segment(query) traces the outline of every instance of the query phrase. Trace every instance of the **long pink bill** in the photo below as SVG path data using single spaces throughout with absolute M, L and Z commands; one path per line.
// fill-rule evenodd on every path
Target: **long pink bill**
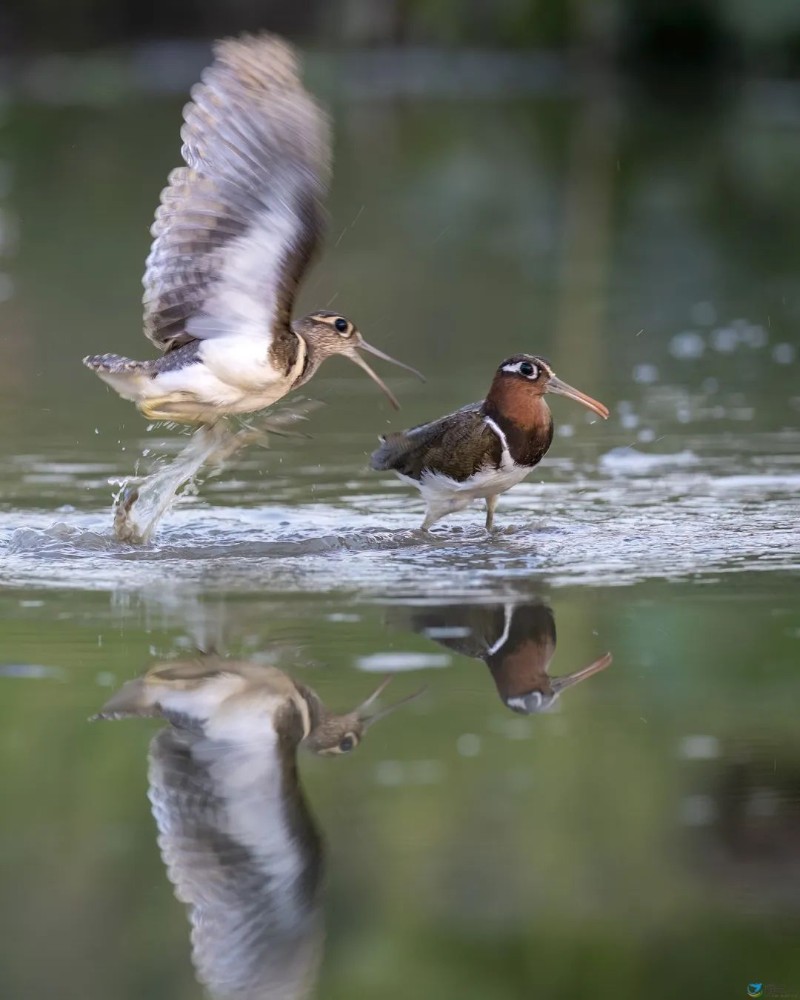
M 579 683 L 600 672 L 610 666 L 613 661 L 611 653 L 608 653 L 588 666 L 572 673 L 561 677 L 552 678 L 551 683 L 554 694 L 559 694 L 566 689 Z
M 580 403 L 597 414 L 604 419 L 608 419 L 609 411 L 606 406 L 593 398 L 569 385 L 554 375 L 550 377 L 546 387 L 546 391 L 564 396 Z

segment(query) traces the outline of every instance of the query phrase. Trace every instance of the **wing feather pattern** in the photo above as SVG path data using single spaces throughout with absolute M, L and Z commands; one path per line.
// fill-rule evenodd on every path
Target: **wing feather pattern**
M 153 737 L 149 757 L 150 800 L 158 828 L 160 849 L 177 898 L 188 906 L 192 927 L 193 960 L 199 978 L 216 1000 L 299 1000 L 311 994 L 322 943 L 322 923 L 318 893 L 321 874 L 321 849 L 316 830 L 300 793 L 296 820 L 288 820 L 281 787 L 280 766 L 266 747 L 222 744 L 199 735 L 169 727 Z
M 473 403 L 435 421 L 412 428 L 406 431 L 387 434 L 371 457 L 371 468 L 377 471 L 392 470 L 419 481 L 426 472 L 433 470 L 461 482 L 478 472 L 488 463 L 497 466 L 501 460 L 502 448 L 497 435 L 486 426 L 482 403 Z
M 218 42 L 213 64 L 205 71 L 184 111 L 182 154 L 186 165 L 172 170 L 151 230 L 154 238 L 144 277 L 144 334 L 164 352 L 194 340 L 221 337 L 257 338 L 270 345 L 269 359 L 278 372 L 282 356 L 296 343 L 290 327 L 292 306 L 298 285 L 315 251 L 324 225 L 324 201 L 330 169 L 330 143 L 327 119 L 301 84 L 293 49 L 272 36 L 264 35 Z

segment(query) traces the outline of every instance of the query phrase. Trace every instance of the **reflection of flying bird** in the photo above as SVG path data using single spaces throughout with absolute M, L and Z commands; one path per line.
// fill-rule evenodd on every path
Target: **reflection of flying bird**
M 264 35 L 224 41 L 216 46 L 214 63 L 205 72 L 184 112 L 182 155 L 187 166 L 172 171 L 152 228 L 154 239 L 144 278 L 144 333 L 164 354 L 157 360 L 137 361 L 114 354 L 90 356 L 83 362 L 150 419 L 211 424 L 223 415 L 259 411 L 309 381 L 325 358 L 339 353 L 363 368 L 397 406 L 394 396 L 358 352 L 365 351 L 404 368 L 408 367 L 366 343 L 350 321 L 334 312 L 316 311 L 293 323 L 291 317 L 296 291 L 315 252 L 324 224 L 323 202 L 329 177 L 330 141 L 327 120 L 301 83 L 292 48 L 274 37 Z
M 486 499 L 486 529 L 491 531 L 497 497 L 523 480 L 547 453 L 553 438 L 553 419 L 543 395 L 548 392 L 566 396 L 581 403 L 605 419 L 609 412 L 604 405 L 557 378 L 546 360 L 524 353 L 504 360 L 497 370 L 486 398 L 432 422 L 382 437 L 380 446 L 371 457 L 371 467 L 378 471 L 393 470 L 400 479 L 419 489 L 426 504 L 426 514 L 422 526 L 425 531 L 440 518 L 464 508 L 476 499 Z
M 159 846 L 177 897 L 188 906 L 192 927 L 193 959 L 199 978 L 217 1000 L 286 1000 L 310 995 L 322 950 L 323 927 L 321 909 L 322 842 L 300 786 L 295 752 L 301 744 L 320 754 L 341 754 L 356 747 L 367 727 L 403 702 L 378 712 L 372 710 L 387 681 L 353 713 L 330 714 L 316 694 L 278 669 L 253 663 L 208 657 L 199 660 L 158 664 L 142 678 L 127 683 L 106 704 L 97 718 L 162 716 L 172 724 L 153 738 L 149 753 L 149 793 L 159 832 Z
M 552 610 L 541 601 L 518 604 L 510 602 L 503 604 L 462 604 L 402 609 L 399 614 L 414 630 L 463 655 L 483 660 L 489 668 L 502 701 L 515 712 L 529 714 L 549 709 L 562 692 L 608 667 L 612 661 L 610 652 L 588 666 L 563 676 L 551 677 L 548 670 L 556 649 L 556 629 Z

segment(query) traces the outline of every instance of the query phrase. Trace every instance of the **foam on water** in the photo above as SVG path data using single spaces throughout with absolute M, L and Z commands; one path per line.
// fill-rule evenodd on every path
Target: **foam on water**
M 645 473 L 657 469 L 673 466 L 680 466 L 684 467 L 699 464 L 699 457 L 689 450 L 673 454 L 645 454 L 632 447 L 614 448 L 599 459 L 600 470 L 613 474 Z

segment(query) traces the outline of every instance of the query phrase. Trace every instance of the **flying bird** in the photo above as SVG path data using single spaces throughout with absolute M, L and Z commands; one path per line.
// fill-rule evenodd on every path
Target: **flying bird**
M 547 453 L 553 439 L 553 418 L 544 397 L 545 393 L 559 394 L 576 400 L 606 420 L 610 411 L 602 404 L 559 379 L 545 358 L 519 353 L 503 361 L 497 370 L 486 398 L 432 422 L 381 437 L 381 446 L 371 455 L 371 468 L 378 471 L 393 470 L 399 478 L 420 490 L 427 507 L 421 530 L 427 530 L 438 520 L 469 505 L 474 499 L 485 499 L 487 512 L 485 526 L 488 532 L 492 529 L 497 497 L 524 479 Z
M 418 372 L 367 343 L 350 319 L 325 309 L 291 320 L 297 290 L 318 247 L 325 223 L 324 202 L 330 175 L 331 143 L 327 118 L 301 83 L 294 49 L 276 37 L 264 34 L 218 42 L 214 60 L 192 91 L 181 133 L 184 164 L 171 172 L 151 230 L 154 239 L 144 275 L 144 333 L 163 356 L 143 362 L 112 353 L 88 356 L 83 363 L 150 419 L 211 425 L 224 415 L 260 411 L 309 381 L 326 358 L 339 353 L 361 367 L 398 407 L 396 397 L 361 356 L 363 351 L 421 376 Z

